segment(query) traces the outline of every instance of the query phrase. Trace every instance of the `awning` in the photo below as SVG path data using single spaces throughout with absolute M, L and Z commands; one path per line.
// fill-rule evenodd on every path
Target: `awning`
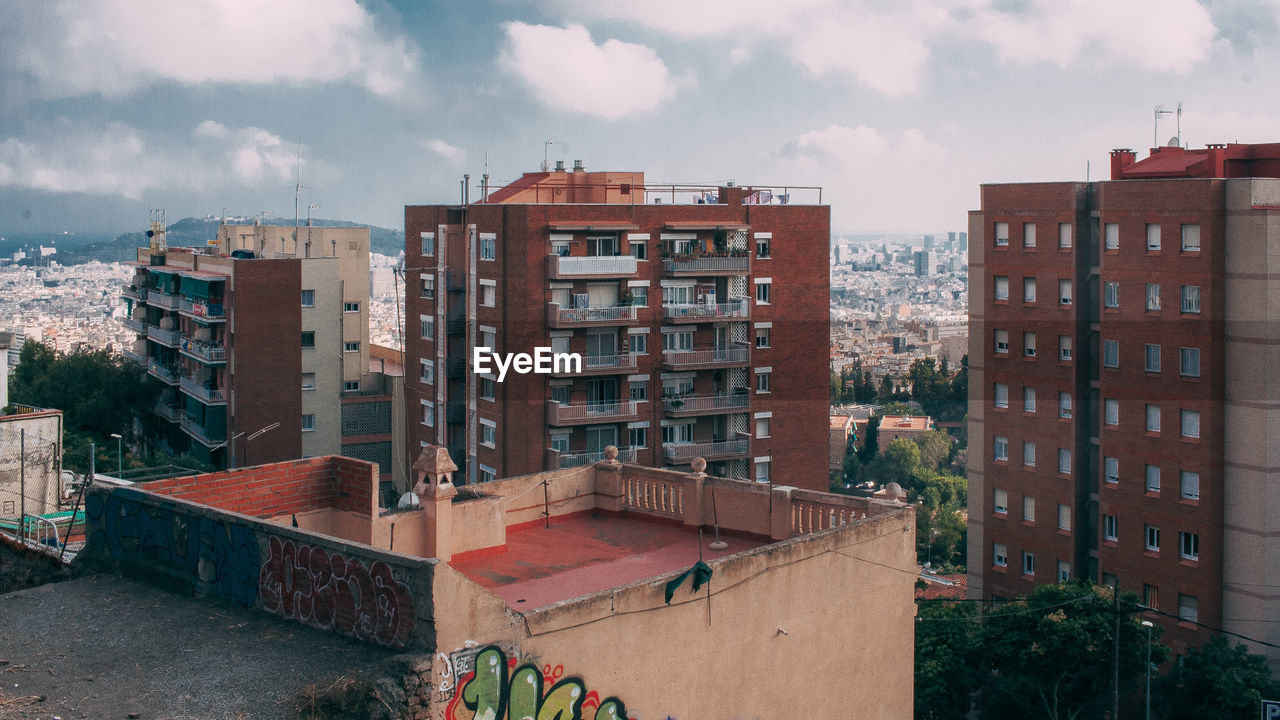
M 698 230 L 738 230 L 745 231 L 749 229 L 748 225 L 740 223 L 730 222 L 702 221 L 673 221 L 665 223 L 664 227 L 669 230 L 681 231 Z
M 587 231 L 616 232 L 636 230 L 640 227 L 634 223 L 626 222 L 594 221 L 580 222 L 557 222 L 549 223 L 548 228 L 552 231 Z

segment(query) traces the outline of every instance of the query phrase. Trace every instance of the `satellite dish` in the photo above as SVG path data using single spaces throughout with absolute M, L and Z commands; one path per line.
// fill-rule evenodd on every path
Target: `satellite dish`
M 397 507 L 402 509 L 407 508 L 418 507 L 420 503 L 418 495 L 412 492 L 407 492 L 402 495 L 397 504 Z
M 1173 136 L 1167 141 L 1166 147 L 1172 148 L 1176 147 L 1180 147 L 1179 139 L 1177 136 Z

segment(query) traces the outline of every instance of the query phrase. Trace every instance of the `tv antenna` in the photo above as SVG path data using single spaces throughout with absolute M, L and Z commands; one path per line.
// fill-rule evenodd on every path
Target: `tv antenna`
M 1153 147 L 1158 147 L 1158 124 L 1161 115 L 1175 114 L 1175 111 L 1166 109 L 1162 104 L 1158 104 L 1154 107 L 1153 118 Z M 1177 135 L 1178 145 L 1181 146 L 1180 120 L 1182 112 L 1182 105 L 1180 101 L 1177 106 L 1176 112 L 1178 127 L 1178 133 Z
M 554 143 L 554 140 L 547 140 L 544 144 L 544 158 L 541 167 L 541 172 L 548 172 L 549 168 L 549 150 Z
M 300 175 L 302 144 L 299 140 L 298 147 L 297 158 L 295 168 L 295 242 L 296 240 L 296 231 L 300 224 L 300 193 L 301 189 L 313 189 L 309 186 L 302 186 L 300 182 Z

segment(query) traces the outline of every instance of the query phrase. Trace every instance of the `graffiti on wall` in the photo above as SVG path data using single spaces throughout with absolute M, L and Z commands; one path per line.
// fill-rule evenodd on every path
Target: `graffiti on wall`
M 445 713 L 446 720 L 492 720 L 496 718 L 528 718 L 532 720 L 624 720 L 628 717 L 623 702 L 615 697 L 600 698 L 595 691 L 587 692 L 580 677 L 564 677 L 563 665 L 539 667 L 529 662 L 519 664 L 499 647 L 491 646 L 455 654 L 450 667 L 454 691 Z
M 269 557 L 262 566 L 258 581 L 258 592 L 267 611 L 319 628 L 392 647 L 405 647 L 414 633 L 414 600 L 407 586 L 395 578 L 390 567 L 382 561 L 374 561 L 368 564 L 319 547 L 270 536 L 269 541 Z
M 248 528 L 166 506 L 140 502 L 135 490 L 119 489 L 106 496 L 91 494 L 86 498 L 85 507 L 90 546 L 106 550 L 112 559 L 160 567 L 169 575 L 189 584 L 193 589 L 251 608 L 257 598 L 260 557 L 257 536 Z

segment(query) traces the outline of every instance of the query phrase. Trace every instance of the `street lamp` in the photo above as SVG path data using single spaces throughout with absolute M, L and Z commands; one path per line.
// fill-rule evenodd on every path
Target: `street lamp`
M 1148 629 L 1147 650 L 1146 687 L 1145 710 L 1145 720 L 1150 720 L 1151 694 L 1151 667 L 1152 637 L 1153 623 L 1144 619 L 1140 624 Z
M 118 464 L 117 479 L 122 479 L 122 435 L 117 433 L 113 433 L 109 436 L 117 440 L 118 450 Z

